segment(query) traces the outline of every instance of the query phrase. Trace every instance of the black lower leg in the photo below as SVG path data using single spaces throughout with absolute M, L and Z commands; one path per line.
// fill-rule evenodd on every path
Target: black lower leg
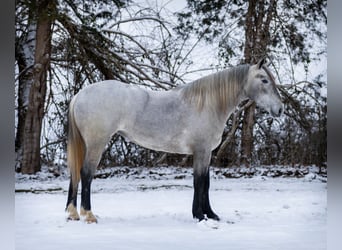
M 92 172 L 90 171 L 86 168 L 82 168 L 81 175 L 82 190 L 81 193 L 81 204 L 82 208 L 88 211 L 91 210 L 90 193 L 91 195 L 91 184 L 93 177 Z
M 209 174 L 209 170 L 208 172 L 203 174 L 197 175 L 195 173 L 194 180 L 194 195 L 192 213 L 193 211 L 193 217 L 199 219 L 200 221 L 204 219 L 206 214 L 206 216 L 211 219 L 218 220 L 219 220 L 219 216 L 214 213 L 210 205 L 209 196 L 210 179 Z
M 207 174 L 206 174 L 204 182 L 205 182 L 204 186 L 204 190 L 203 207 L 203 213 L 207 215 L 207 217 L 216 220 L 220 220 L 218 215 L 215 214 L 212 209 L 210 205 L 209 196 L 210 179 L 209 170 Z
M 204 219 L 205 215 L 209 218 L 216 219 L 214 220 L 219 220 L 219 218 L 212 210 L 210 206 L 209 197 L 209 188 L 210 184 L 209 173 L 209 168 L 211 153 L 204 149 L 198 148 L 194 154 L 194 160 L 193 164 L 194 170 L 194 193 L 193 206 L 192 210 L 194 218 L 198 218 L 200 221 Z M 201 143 L 197 145 L 202 145 Z
M 203 204 L 203 200 L 204 196 L 203 195 L 204 191 L 204 187 L 203 176 L 197 176 L 195 173 L 194 178 L 194 191 L 193 204 L 192 209 L 193 217 L 199 219 L 199 221 L 203 220 L 205 218 L 202 204 Z
M 69 187 L 68 196 L 66 207 L 66 208 L 70 205 L 68 204 L 72 204 L 75 206 L 73 207 L 77 207 L 77 198 L 78 184 L 75 184 L 75 186 L 72 182 L 72 179 L 70 179 Z

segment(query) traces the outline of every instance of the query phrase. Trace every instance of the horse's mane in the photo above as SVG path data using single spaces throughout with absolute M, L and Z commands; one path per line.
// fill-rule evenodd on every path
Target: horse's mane
M 248 72 L 250 67 L 249 65 L 241 65 L 218 72 L 204 77 L 194 81 L 182 87 L 182 98 L 187 101 L 196 105 L 199 110 L 202 110 L 204 106 L 214 108 L 215 110 L 224 112 L 231 106 L 236 104 L 236 99 L 243 87 L 247 81 Z

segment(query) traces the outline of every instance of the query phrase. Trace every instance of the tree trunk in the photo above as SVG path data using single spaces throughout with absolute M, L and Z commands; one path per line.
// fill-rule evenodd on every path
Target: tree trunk
M 253 104 L 245 110 L 243 120 L 242 126 L 241 141 L 241 159 L 240 164 L 249 167 L 251 162 L 253 149 L 253 144 L 254 140 L 253 135 L 253 129 L 255 121 L 255 109 L 256 105 L 254 101 Z
M 22 162 L 23 144 L 25 134 L 24 130 L 27 108 L 29 101 L 29 94 L 33 81 L 33 74 L 34 56 L 35 46 L 36 24 L 32 17 L 29 21 L 33 22 L 28 24 L 28 32 L 22 37 L 16 39 L 16 49 L 15 54 L 18 65 L 19 74 L 18 83 L 17 111 L 17 116 L 18 118 L 16 126 L 15 151 L 16 153 L 16 168 L 20 168 L 21 160 Z
M 35 57 L 35 61 L 33 69 L 33 82 L 29 94 L 29 101 L 26 114 L 24 129 L 25 136 L 23 142 L 23 155 L 21 172 L 27 174 L 32 174 L 40 170 L 40 142 L 42 123 L 44 112 L 44 106 L 45 102 L 47 74 L 50 63 L 51 43 L 52 29 L 51 31 L 54 6 L 54 1 L 44 0 L 37 1 L 37 25 L 36 36 Z
M 270 39 L 269 26 L 276 8 L 276 0 L 271 0 L 266 11 L 265 0 L 249 0 L 245 24 L 246 26 L 244 55 L 245 63 L 253 64 L 263 57 L 267 56 L 267 47 L 269 44 Z M 254 103 L 244 111 L 241 139 L 241 164 L 249 167 L 252 159 L 253 143 L 253 129 L 255 121 L 254 115 L 256 106 Z
M 241 153 L 240 164 L 249 167 L 251 162 L 253 146 L 253 128 L 255 120 L 254 121 L 255 103 L 247 108 L 245 110 L 243 117 L 241 136 Z M 255 59 L 255 52 L 254 50 L 256 41 L 256 24 L 255 11 L 257 11 L 257 1 L 253 0 L 249 0 L 248 9 L 246 17 L 246 24 L 245 40 L 244 57 L 245 63 L 252 64 Z

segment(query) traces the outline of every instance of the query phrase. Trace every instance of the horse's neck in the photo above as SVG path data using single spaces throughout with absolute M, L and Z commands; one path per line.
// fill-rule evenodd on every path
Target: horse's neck
M 235 98 L 233 104 L 233 105 L 225 110 L 225 112 L 220 113 L 219 118 L 220 121 L 224 123 L 224 126 L 231 115 L 235 110 L 239 104 L 247 98 L 243 90 L 241 90 Z

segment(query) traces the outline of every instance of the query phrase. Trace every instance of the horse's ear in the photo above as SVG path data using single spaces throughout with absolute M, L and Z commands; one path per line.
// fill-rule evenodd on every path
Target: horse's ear
M 261 58 L 257 64 L 257 68 L 260 69 L 261 69 L 261 68 L 266 62 L 266 58 L 262 58 L 262 60 Z

